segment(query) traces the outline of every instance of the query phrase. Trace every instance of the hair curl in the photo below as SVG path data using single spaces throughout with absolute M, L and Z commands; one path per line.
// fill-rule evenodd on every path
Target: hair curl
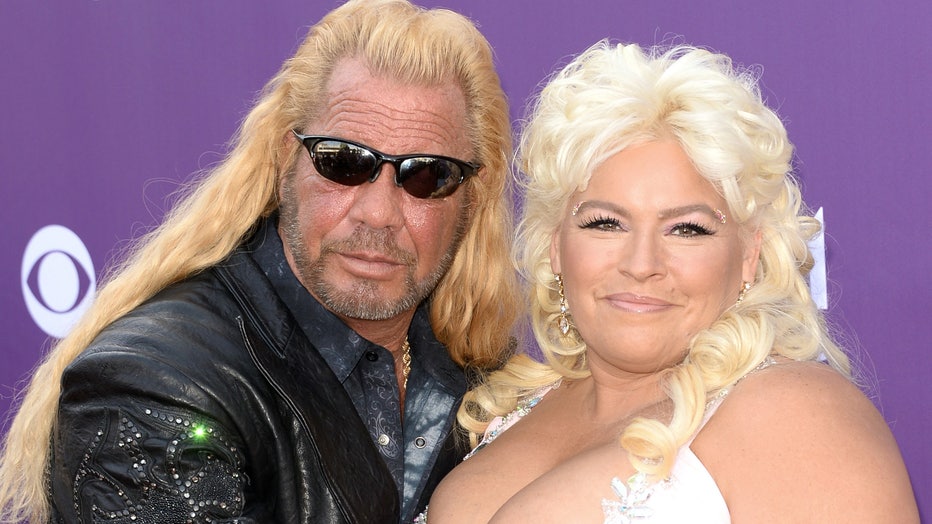
M 641 48 L 602 41 L 585 51 L 551 78 L 536 100 L 518 148 L 525 195 L 523 216 L 519 224 L 515 260 L 529 287 L 531 328 L 545 359 L 540 363 L 525 356 L 515 357 L 469 394 L 458 416 L 475 444 L 491 418 L 511 411 L 520 400 L 542 386 L 563 378 L 587 377 L 586 344 L 573 329 L 567 337 L 556 329 L 560 304 L 549 254 L 551 239 L 564 215 L 552 210 L 565 207 L 574 192 L 585 189 L 594 170 L 608 158 L 633 145 L 659 139 L 674 139 L 685 151 L 701 175 L 711 182 L 728 203 L 728 217 L 737 221 L 745 240 L 760 231 L 762 242 L 754 285 L 741 303 L 730 308 L 715 322 L 692 338 L 684 362 L 664 372 L 664 387 L 674 406 L 671 422 L 637 418 L 623 432 L 620 441 L 637 470 L 665 477 L 671 471 L 677 450 L 699 428 L 708 399 L 774 354 L 797 360 L 824 359 L 850 378 L 850 361 L 829 336 L 822 314 L 812 300 L 805 278 L 812 264 L 806 241 L 819 230 L 818 222 L 804 213 L 799 187 L 791 172 L 792 147 L 780 118 L 762 102 L 755 72 L 735 67 L 727 56 L 691 46 Z
M 0 465 L 0 520 L 45 522 L 50 508 L 44 491 L 49 439 L 56 417 L 63 369 L 108 325 L 166 287 L 222 261 L 248 236 L 259 218 L 268 216 L 277 209 L 279 179 L 293 169 L 301 146 L 289 139 L 291 130 L 314 118 L 322 108 L 329 78 L 338 61 L 348 57 L 363 58 L 375 74 L 384 74 L 401 82 L 427 85 L 453 81 L 462 88 L 467 107 L 467 132 L 483 170 L 469 182 L 468 204 L 471 220 L 453 264 L 432 295 L 430 313 L 435 335 L 447 346 L 456 363 L 482 369 L 500 366 L 510 348 L 510 328 L 517 311 L 518 293 L 507 248 L 511 230 L 511 201 L 507 182 L 510 172 L 511 130 L 506 99 L 494 66 L 491 47 L 470 20 L 444 9 L 424 10 L 404 0 L 352 0 L 331 12 L 311 28 L 305 41 L 269 82 L 232 141 L 232 149 L 221 164 L 194 183 L 158 227 L 138 240 L 122 262 L 110 272 L 92 307 L 71 332 L 54 347 L 34 375 L 6 438 Z

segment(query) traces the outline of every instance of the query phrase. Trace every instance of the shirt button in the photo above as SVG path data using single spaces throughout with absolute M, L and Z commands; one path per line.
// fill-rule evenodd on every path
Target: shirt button
M 426 439 L 423 437 L 421 437 L 420 436 L 416 438 L 414 442 L 416 447 L 419 449 L 423 449 L 426 445 Z
M 378 438 L 378 442 L 381 446 L 385 446 L 389 444 L 390 440 L 390 438 L 385 434 L 381 434 Z
M 378 355 L 376 352 L 372 351 L 367 351 L 365 354 L 366 359 L 371 362 L 374 362 L 378 360 Z

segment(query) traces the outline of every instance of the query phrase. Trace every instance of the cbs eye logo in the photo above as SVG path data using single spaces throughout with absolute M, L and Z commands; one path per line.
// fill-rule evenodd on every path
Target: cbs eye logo
M 58 225 L 49 225 L 36 232 L 27 244 L 23 256 L 21 274 L 22 291 L 27 308 L 34 322 L 48 335 L 58 338 L 64 337 L 75 323 L 93 302 L 96 283 L 94 267 L 89 252 L 79 237 L 68 228 Z

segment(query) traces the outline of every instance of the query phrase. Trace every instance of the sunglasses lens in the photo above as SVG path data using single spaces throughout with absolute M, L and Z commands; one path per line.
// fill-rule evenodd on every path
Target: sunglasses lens
M 323 140 L 314 145 L 312 158 L 315 167 L 322 176 L 337 183 L 349 186 L 359 185 L 367 181 L 371 176 L 375 168 L 377 161 L 376 157 L 366 149 L 344 142 L 336 140 Z
M 409 156 L 395 157 L 379 153 L 366 147 L 339 139 L 301 135 L 295 132 L 308 149 L 314 165 L 319 174 L 329 180 L 347 186 L 356 186 L 372 180 L 377 173 L 377 168 L 384 162 L 388 162 L 397 168 L 396 180 L 407 193 L 417 198 L 429 199 L 446 197 L 456 191 L 461 181 L 474 173 L 474 166 L 448 158 L 431 156 Z
M 449 195 L 455 191 L 462 176 L 462 170 L 456 163 L 443 159 L 427 157 L 408 158 L 402 163 L 399 178 L 404 189 L 413 196 L 419 198 L 442 198 Z

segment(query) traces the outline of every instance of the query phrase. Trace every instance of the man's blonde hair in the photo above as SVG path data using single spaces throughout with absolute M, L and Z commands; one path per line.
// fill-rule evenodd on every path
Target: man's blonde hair
M 49 517 L 45 477 L 48 464 L 50 438 L 56 418 L 63 369 L 107 326 L 166 287 L 224 260 L 250 233 L 256 222 L 277 210 L 279 180 L 293 169 L 301 147 L 297 140 L 286 140 L 292 130 L 312 119 L 325 103 L 326 86 L 335 65 L 344 57 L 362 58 L 375 74 L 383 74 L 402 82 L 429 86 L 451 81 L 462 89 L 467 105 L 467 132 L 483 171 L 468 182 L 470 223 L 452 265 L 430 298 L 431 322 L 437 338 L 447 346 L 455 362 L 485 369 L 499 364 L 508 348 L 518 295 L 508 254 L 512 222 L 508 185 L 511 150 L 511 131 L 506 100 L 496 73 L 489 44 L 468 19 L 447 9 L 424 10 L 403 0 L 353 0 L 332 11 L 311 28 L 306 39 L 266 87 L 234 138 L 232 150 L 221 164 L 194 183 L 158 227 L 137 241 L 119 266 L 110 272 L 92 307 L 67 337 L 56 345 L 35 373 L 6 439 L 0 465 L 0 520 L 43 522 Z

